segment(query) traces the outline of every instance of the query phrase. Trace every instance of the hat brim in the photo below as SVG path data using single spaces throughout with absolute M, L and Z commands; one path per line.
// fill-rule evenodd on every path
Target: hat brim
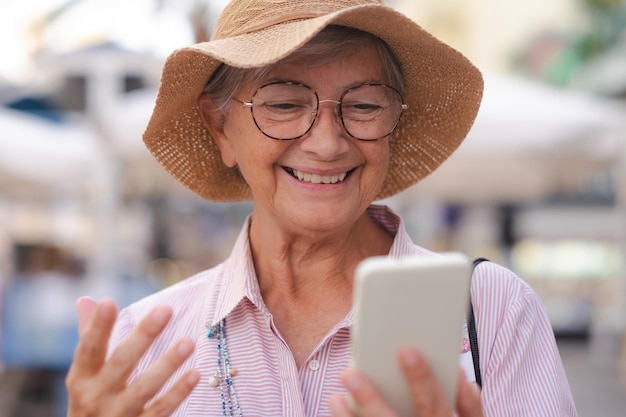
M 249 200 L 251 196 L 249 188 L 236 170 L 225 166 L 215 143 L 199 116 L 197 101 L 207 81 L 221 63 L 240 68 L 256 68 L 276 63 L 300 47 L 330 24 L 352 27 L 373 34 L 386 42 L 397 58 L 405 79 L 406 90 L 404 96 L 408 108 L 403 114 L 398 126 L 390 138 L 390 162 L 389 171 L 377 200 L 391 196 L 414 184 L 432 172 L 456 150 L 470 130 L 479 108 L 483 90 L 483 80 L 480 71 L 460 53 L 437 39 L 405 16 L 393 9 L 383 5 L 363 5 L 345 9 L 319 17 L 288 22 L 254 32 L 198 44 L 175 51 L 167 60 L 164 67 L 155 108 L 144 135 L 145 144 L 159 162 L 181 183 L 204 198 L 215 201 Z

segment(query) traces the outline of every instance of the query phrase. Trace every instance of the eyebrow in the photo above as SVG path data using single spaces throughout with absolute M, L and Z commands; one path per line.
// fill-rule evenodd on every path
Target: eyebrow
M 265 79 L 257 84 L 256 89 L 266 84 L 275 83 L 279 83 L 283 82 L 287 83 L 290 82 L 303 85 L 311 89 L 316 92 L 318 91 L 306 83 L 300 80 L 293 78 L 270 77 L 272 78 Z M 388 84 L 388 81 L 379 79 L 369 78 L 367 79 L 359 80 L 347 85 L 343 88 L 342 93 L 352 88 L 357 87 L 364 84 Z

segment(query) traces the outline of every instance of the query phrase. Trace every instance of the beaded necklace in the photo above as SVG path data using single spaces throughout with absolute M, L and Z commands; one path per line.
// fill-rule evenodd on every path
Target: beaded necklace
M 209 327 L 208 338 L 212 339 L 215 337 L 217 344 L 217 371 L 209 380 L 209 386 L 220 388 L 222 412 L 224 417 L 232 417 L 236 416 L 243 417 L 238 401 L 232 378 L 237 374 L 237 369 L 231 368 L 229 358 L 226 334 L 226 321 L 224 317 L 215 326 Z

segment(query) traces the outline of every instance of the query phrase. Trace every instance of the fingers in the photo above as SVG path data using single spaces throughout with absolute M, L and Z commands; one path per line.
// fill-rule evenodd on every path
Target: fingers
M 83 333 L 86 328 L 93 318 L 94 315 L 97 308 L 97 302 L 93 298 L 84 296 L 78 299 L 76 306 L 78 315 L 79 329 L 79 335 Z
M 100 415 L 103 410 L 108 414 L 120 416 L 129 416 L 146 415 L 151 417 L 171 415 L 198 382 L 200 374 L 195 370 L 187 371 L 164 393 L 146 408 L 146 406 L 163 387 L 166 382 L 193 352 L 194 344 L 190 338 L 179 341 L 162 356 L 143 374 L 137 377 L 133 383 L 127 386 L 128 378 L 140 359 L 161 333 L 172 317 L 171 307 L 163 306 L 156 307 L 147 314 L 118 346 L 106 363 L 107 347 L 117 314 L 117 308 L 112 300 L 104 300 L 98 303 L 88 298 L 81 298 L 77 303 L 80 331 L 80 341 L 67 378 L 67 384 L 70 397 L 70 416 Z
M 445 393 L 423 357 L 418 351 L 411 347 L 407 347 L 400 350 L 399 357 L 402 370 L 409 385 L 409 389 L 412 395 L 416 412 L 422 417 L 449 417 L 453 414 L 452 405 L 448 403 Z M 349 370 L 342 375 L 342 381 L 348 390 L 359 412 L 359 417 L 369 417 L 396 416 L 390 406 L 385 402 L 371 382 L 357 371 Z M 459 417 L 483 417 L 480 393 L 475 384 L 469 382 L 461 368 L 458 379 L 456 411 Z M 330 407 L 334 417 L 353 417 L 357 415 L 349 405 L 349 400 L 340 396 L 331 397 Z
M 335 395 L 330 398 L 330 409 L 333 417 L 354 417 L 354 416 L 346 398 L 340 395 Z
M 80 338 L 75 352 L 74 359 L 66 377 L 66 384 L 69 394 L 69 405 L 68 416 L 97 415 L 96 411 L 99 407 L 98 401 L 93 401 L 95 392 L 91 388 L 91 382 L 97 375 L 104 363 L 106 355 L 108 340 L 117 315 L 117 308 L 112 300 L 104 300 L 99 303 L 92 303 L 90 299 L 84 298 L 77 301 L 77 307 L 81 329 L 79 332 Z
M 445 394 L 425 360 L 418 351 L 411 347 L 407 347 L 400 350 L 399 354 L 401 367 L 409 384 L 409 388 L 412 394 L 416 410 L 420 416 L 427 417 L 448 417 L 452 415 L 452 408 L 447 402 Z
M 132 383 L 124 393 L 123 397 L 136 404 L 141 406 L 153 398 L 164 385 L 171 376 L 193 352 L 195 346 L 191 339 L 181 339 L 171 348 L 149 369 Z M 182 377 L 168 393 L 159 398 L 155 403 L 151 405 L 150 409 L 161 410 L 165 410 L 172 406 L 175 408 L 189 393 L 188 389 L 192 389 L 196 381 L 191 385 L 193 375 L 187 375 Z M 134 410 L 130 409 L 131 415 L 135 415 L 143 407 L 139 407 Z
M 189 370 L 181 377 L 169 391 L 155 401 L 142 415 L 142 417 L 166 417 L 171 415 L 181 403 L 192 391 L 197 384 L 200 378 L 200 373 L 196 370 Z
M 111 355 L 106 366 L 102 369 L 101 380 L 104 386 L 113 387 L 123 387 L 139 360 L 163 330 L 171 318 L 172 314 L 171 308 L 167 306 L 158 306 L 153 309 L 140 321 L 136 327 L 120 344 Z
M 344 372 L 341 377 L 342 382 L 348 390 L 356 407 L 359 411 L 359 417 L 395 417 L 396 415 L 393 410 L 380 395 L 373 384 L 364 376 L 357 371 L 351 369 Z M 345 417 L 353 415 L 345 399 L 342 401 L 334 399 L 330 406 L 336 407 L 333 411 L 337 417 Z
M 462 369 L 459 372 L 459 381 L 457 389 L 457 397 L 456 406 L 459 417 L 482 417 L 483 415 L 482 409 L 481 394 L 477 384 L 472 382 L 467 381 L 466 376 Z
M 88 321 L 81 333 L 80 338 L 68 376 L 70 380 L 74 377 L 88 377 L 97 373 L 103 365 L 106 355 L 108 342 L 117 314 L 117 308 L 114 302 L 109 299 L 104 299 L 94 307 L 89 301 L 79 300 L 77 307 L 79 310 L 79 320 Z M 91 314 L 91 320 L 88 319 Z

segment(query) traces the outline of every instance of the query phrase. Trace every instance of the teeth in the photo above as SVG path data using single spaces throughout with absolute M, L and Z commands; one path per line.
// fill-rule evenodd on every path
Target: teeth
M 347 175 L 347 171 L 342 173 L 329 176 L 320 176 L 322 175 L 308 173 L 296 170 L 292 170 L 292 174 L 300 180 L 306 182 L 317 184 L 334 184 L 343 181 Z

